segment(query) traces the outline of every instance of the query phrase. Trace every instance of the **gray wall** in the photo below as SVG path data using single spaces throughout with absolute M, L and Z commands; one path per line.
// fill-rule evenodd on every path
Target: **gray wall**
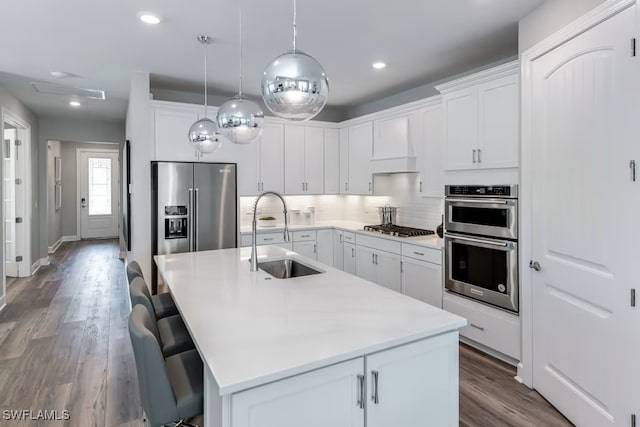
M 519 52 L 522 53 L 544 39 L 552 34 L 588 12 L 606 0 L 546 0 L 545 2 L 519 22 Z
M 62 141 L 62 160 L 63 164 L 62 181 L 63 192 L 62 205 L 62 236 L 76 236 L 78 220 L 77 215 L 77 183 L 78 179 L 77 164 L 77 148 L 100 149 L 118 149 L 120 145 L 116 144 L 84 143 L 68 141 Z
M 56 210 L 55 201 L 55 187 L 56 183 L 55 176 L 55 157 L 61 157 L 61 145 L 60 141 L 49 141 L 47 148 L 47 203 L 46 207 L 47 211 L 48 247 L 51 248 L 62 236 L 62 208 Z M 63 168 L 68 165 L 63 162 Z
M 41 153 L 46 153 L 48 140 L 84 142 L 115 143 L 122 145 L 125 138 L 125 121 L 108 121 L 80 119 L 81 120 L 53 118 L 44 117 L 39 120 L 39 145 Z M 45 205 L 47 198 L 46 173 L 41 173 L 40 178 L 40 187 L 44 190 L 39 193 L 39 204 Z M 48 250 L 48 237 L 45 232 L 40 239 L 40 257 L 46 257 Z M 42 210 L 40 217 L 40 230 L 47 230 L 47 217 L 46 210 Z M 46 172 L 47 162 L 46 154 L 39 159 L 39 169 Z M 63 204 L 64 196 L 69 188 L 63 184 Z M 63 226 L 63 235 L 67 235 L 64 231 Z
M 0 86 L 0 108 L 5 108 L 25 121 L 31 126 L 31 151 L 32 165 L 31 163 L 32 175 L 31 182 L 33 199 L 32 200 L 32 216 L 30 221 L 31 233 L 31 262 L 34 263 L 40 258 L 40 248 L 39 243 L 41 239 L 40 224 L 41 210 L 46 214 L 46 209 L 37 196 L 39 187 L 39 164 L 39 126 L 38 117 L 9 92 L 4 87 Z M 4 259 L 4 245 L 0 245 L 0 259 Z M 4 276 L 4 263 L 0 262 L 2 270 L 2 276 Z M 0 175 L 2 172 L 2 167 L 0 164 Z M 46 154 L 44 157 L 46 163 Z M 46 242 L 46 235 L 44 239 Z
M 151 91 L 154 100 L 170 101 L 197 104 L 203 104 L 204 98 L 203 93 L 200 93 L 152 87 Z M 333 107 L 325 107 L 313 120 L 332 122 L 339 122 L 344 120 L 346 109 Z M 208 105 L 219 106 L 228 100 L 230 96 L 220 95 L 208 95 Z M 261 99 L 253 98 L 262 108 L 266 115 L 272 115 Z

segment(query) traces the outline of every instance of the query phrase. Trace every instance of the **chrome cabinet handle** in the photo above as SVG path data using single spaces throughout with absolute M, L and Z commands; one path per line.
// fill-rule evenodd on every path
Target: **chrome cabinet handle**
M 365 401 L 364 394 L 365 396 L 364 383 L 364 379 L 365 379 L 364 375 L 359 374 L 357 375 L 358 383 L 358 397 L 357 404 L 360 409 L 364 409 Z
M 355 250 L 356 249 L 352 248 L 352 258 L 356 257 L 355 256 Z
M 379 255 L 375 254 L 375 263 L 377 266 L 378 262 L 378 256 Z
M 375 264 L 375 256 L 372 252 L 372 264 Z
M 343 236 L 341 233 L 339 236 L 339 241 L 342 245 L 343 241 Z
M 265 238 L 262 240 L 267 241 L 272 241 L 275 239 L 273 238 Z
M 347 182 L 345 182 L 344 188 L 345 186 L 345 191 L 347 191 Z
M 261 189 L 260 182 L 258 182 L 257 185 L 257 190 L 258 192 L 262 190 Z
M 472 150 L 472 155 L 474 165 L 476 162 L 477 164 L 476 156 L 477 150 L 475 149 Z
M 379 404 L 378 387 L 378 382 L 379 372 L 377 371 L 373 371 L 371 372 L 372 376 L 372 381 L 373 385 L 372 390 L 372 400 L 375 404 Z
M 636 164 L 635 160 L 631 160 L 629 164 L 629 166 L 631 174 L 631 181 L 634 182 L 636 181 Z
M 423 184 L 421 180 L 419 183 L 419 192 L 422 193 L 423 191 Z
M 369 182 L 369 190 L 371 193 L 372 189 L 372 184 L 373 183 Z
M 317 254 L 317 244 L 314 244 L 314 254 Z
M 416 255 L 423 256 L 426 254 L 420 252 L 414 251 L 413 253 Z
M 482 162 L 481 157 L 481 151 L 483 150 L 479 149 L 477 151 L 477 155 L 478 163 L 481 163 Z
M 305 187 L 304 186 L 304 182 L 301 183 L 302 187 L 302 191 L 304 191 Z
M 482 327 L 476 325 L 472 323 L 470 323 L 470 326 L 481 331 L 484 331 L 485 329 L 486 328 Z

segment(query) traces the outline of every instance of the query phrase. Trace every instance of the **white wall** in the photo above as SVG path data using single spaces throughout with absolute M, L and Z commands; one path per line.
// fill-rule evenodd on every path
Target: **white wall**
M 47 201 L 46 208 L 47 212 L 48 246 L 50 251 L 62 236 L 62 208 L 56 209 L 55 202 L 55 187 L 56 183 L 55 176 L 55 157 L 62 157 L 61 145 L 60 141 L 49 141 L 47 148 Z M 63 168 L 67 166 L 62 159 L 62 161 Z
M 523 52 L 588 12 L 606 0 L 546 0 L 545 2 L 519 22 L 519 53 Z
M 151 281 L 151 222 L 150 193 L 151 177 L 150 164 L 154 147 L 151 139 L 149 95 L 149 73 L 135 72 L 132 75 L 126 124 L 126 138 L 130 140 L 131 162 L 131 182 L 132 186 L 131 203 L 131 250 L 127 255 L 127 259 L 138 261 L 142 269 L 145 279 L 150 287 Z

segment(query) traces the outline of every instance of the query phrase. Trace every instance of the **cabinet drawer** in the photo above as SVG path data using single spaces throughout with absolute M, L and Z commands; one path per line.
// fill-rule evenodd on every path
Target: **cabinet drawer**
M 315 241 L 316 239 L 316 230 L 310 230 L 308 231 L 294 231 L 292 234 L 293 238 L 293 242 L 310 241 Z
M 257 245 L 262 245 L 277 244 L 284 243 L 284 236 L 283 232 L 275 232 L 271 233 L 257 233 Z M 250 246 L 252 242 L 252 238 L 251 234 L 243 234 L 241 237 L 241 247 Z
M 417 245 L 402 243 L 402 255 L 408 257 L 423 261 L 425 261 L 436 264 L 442 265 L 442 251 L 437 249 L 429 248 Z
M 443 309 L 468 319 L 468 325 L 459 330 L 461 335 L 520 361 L 520 321 L 519 317 L 461 297 L 445 292 L 443 300 Z
M 346 232 L 346 230 L 343 234 L 343 241 L 351 243 L 355 243 L 356 237 L 355 238 L 355 233 L 351 232 Z
M 356 239 L 356 243 L 360 245 L 375 249 L 393 253 L 397 254 L 401 254 L 401 244 L 402 243 L 382 238 L 373 237 L 360 234 L 357 234 Z

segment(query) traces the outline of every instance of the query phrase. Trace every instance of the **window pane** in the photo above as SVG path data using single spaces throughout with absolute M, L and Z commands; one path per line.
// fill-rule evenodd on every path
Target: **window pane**
M 111 215 L 111 159 L 105 158 L 89 158 L 89 175 L 88 180 L 89 182 L 88 195 L 89 215 Z

